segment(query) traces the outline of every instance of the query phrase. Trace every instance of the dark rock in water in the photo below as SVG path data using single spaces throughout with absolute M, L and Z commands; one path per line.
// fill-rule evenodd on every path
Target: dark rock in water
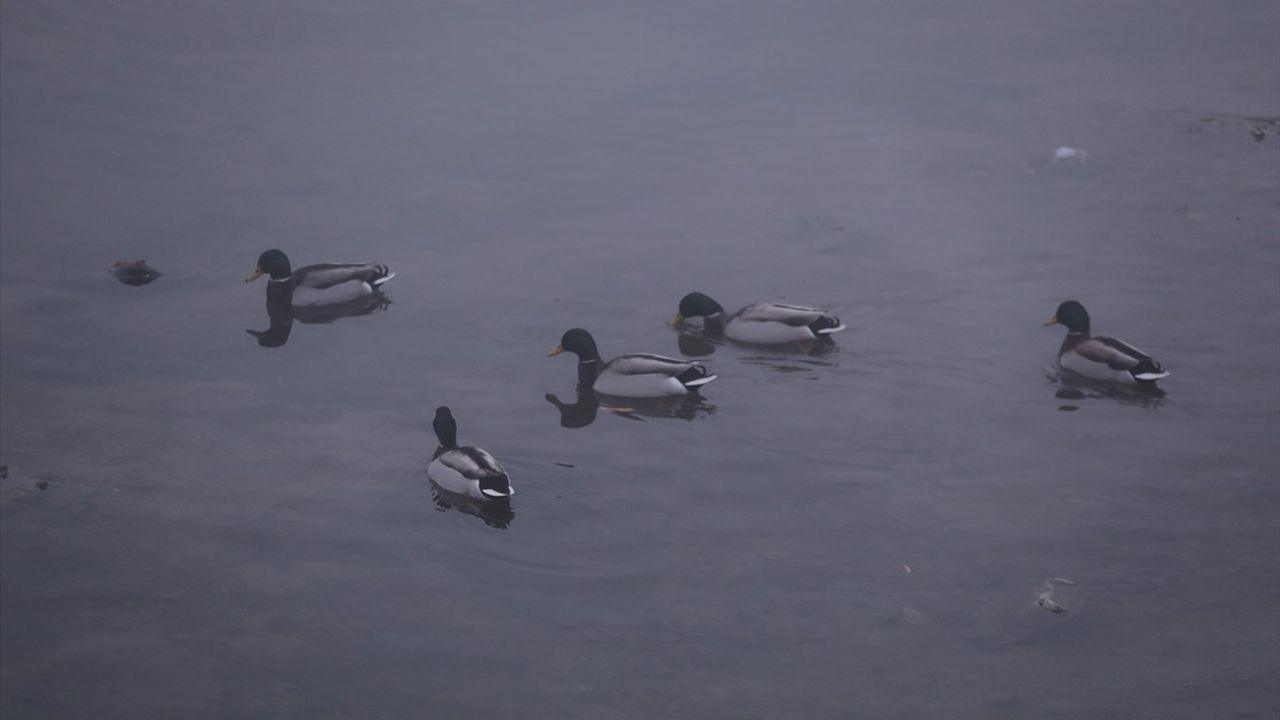
M 6 479 L 8 476 L 8 470 L 7 465 L 0 465 L 0 479 Z
M 132 262 L 116 261 L 111 272 L 122 283 L 133 286 L 139 286 L 147 284 L 155 280 L 161 275 L 160 271 L 150 267 L 142 259 Z
M 49 485 L 48 480 L 41 479 L 36 482 L 36 487 L 41 490 L 47 489 Z

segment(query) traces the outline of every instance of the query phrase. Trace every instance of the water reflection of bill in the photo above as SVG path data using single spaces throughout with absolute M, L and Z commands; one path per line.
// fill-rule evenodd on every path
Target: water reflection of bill
M 391 304 L 390 299 L 380 293 L 375 294 L 346 303 L 321 306 L 297 306 L 270 304 L 266 306 L 269 323 L 268 329 L 260 331 L 249 329 L 245 332 L 255 337 L 259 346 L 267 348 L 279 348 L 288 342 L 294 321 L 306 324 L 329 324 L 341 318 L 360 316 L 387 309 Z
M 506 530 L 514 520 L 515 515 L 509 498 L 481 500 L 445 490 L 433 481 L 429 481 L 432 489 L 432 500 L 438 512 L 456 511 L 479 518 L 489 527 Z

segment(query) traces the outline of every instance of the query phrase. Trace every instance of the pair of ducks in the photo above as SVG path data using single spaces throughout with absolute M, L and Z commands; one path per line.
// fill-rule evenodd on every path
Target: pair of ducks
M 593 337 L 585 329 L 573 328 L 563 334 L 561 342 L 547 354 L 552 357 L 567 351 L 579 356 L 579 380 L 599 394 L 635 398 L 667 397 L 694 393 L 717 377 L 699 363 L 652 354 L 632 353 L 603 362 Z M 781 344 L 819 339 L 847 328 L 837 317 L 822 309 L 776 303 L 753 303 L 730 315 L 718 303 L 705 294 L 694 292 L 683 297 L 671 325 L 678 326 L 687 318 L 701 317 L 706 331 L 748 344 Z M 302 306 L 338 304 L 369 297 L 396 275 L 378 263 L 308 265 L 294 272 L 286 255 L 276 248 L 262 253 L 246 283 L 268 274 L 267 304 Z M 1090 317 L 1081 303 L 1066 300 L 1045 325 L 1062 324 L 1069 331 L 1058 352 L 1061 367 L 1088 378 L 1112 382 L 1150 384 L 1169 375 L 1155 359 L 1119 339 L 1090 335 Z M 432 427 L 440 444 L 428 467 L 428 476 L 445 490 L 481 500 L 505 499 L 515 494 L 506 472 L 491 454 L 477 447 L 457 445 L 457 423 L 447 406 L 438 407 Z
M 602 361 L 593 337 L 585 329 L 575 328 L 564 333 L 560 343 L 547 354 L 551 357 L 567 351 L 579 356 L 579 382 L 602 395 L 633 398 L 656 398 L 687 395 L 717 378 L 699 363 L 652 354 L 636 353 L 622 355 L 607 362 Z M 702 317 L 705 331 L 743 343 L 776 345 L 817 340 L 847 328 L 837 317 L 822 309 L 778 303 L 754 303 L 728 315 L 722 306 L 705 294 L 694 292 L 683 297 L 671 325 L 678 326 L 687 318 Z
M 287 256 L 277 248 L 261 253 L 255 268 L 244 281 L 251 282 L 264 275 L 268 275 L 267 302 L 272 306 L 310 307 L 345 304 L 368 298 L 395 276 L 386 266 L 375 263 L 358 263 L 352 264 L 326 263 L 305 266 L 294 271 Z M 437 409 L 433 425 L 439 444 L 428 467 L 428 477 L 445 490 L 456 494 L 488 501 L 508 498 L 515 493 L 505 470 L 491 454 L 481 448 L 457 445 L 457 426 L 449 408 L 442 406 Z

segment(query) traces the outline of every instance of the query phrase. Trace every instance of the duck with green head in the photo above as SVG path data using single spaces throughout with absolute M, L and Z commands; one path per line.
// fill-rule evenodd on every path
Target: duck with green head
M 439 444 L 428 467 L 428 477 L 440 487 L 449 492 L 485 501 L 508 498 L 514 494 L 507 472 L 490 453 L 478 447 L 457 445 L 457 424 L 448 406 L 437 407 L 433 425 Z
M 698 363 L 659 355 L 638 353 L 621 355 L 607 362 L 602 361 L 594 339 L 588 331 L 574 327 L 564 333 L 560 343 L 549 352 L 547 356 L 555 356 L 567 351 L 579 357 L 579 382 L 581 386 L 593 389 L 596 393 L 617 397 L 650 398 L 686 395 L 695 392 L 718 376 L 709 373 L 706 367 Z
M 322 263 L 305 266 L 294 271 L 287 256 L 279 249 L 270 249 L 261 254 L 253 271 L 244 281 L 251 282 L 264 275 L 268 275 L 267 300 L 269 305 L 314 306 L 346 303 L 370 297 L 396 275 L 384 265 L 373 263 Z
M 1091 336 L 1090 316 L 1082 304 L 1072 299 L 1060 304 L 1054 314 L 1044 325 L 1062 324 L 1069 330 L 1058 352 L 1059 364 L 1063 369 L 1091 379 L 1132 384 L 1150 384 L 1169 375 L 1157 361 L 1142 351 L 1119 339 L 1102 336 Z
M 779 303 L 755 303 L 746 306 L 729 316 L 722 306 L 710 297 L 700 292 L 691 292 L 681 299 L 677 314 L 671 324 L 676 327 L 689 318 L 703 317 L 703 327 L 709 333 L 721 335 L 738 342 L 752 344 L 779 344 L 816 340 L 847 329 L 838 317 L 823 309 Z

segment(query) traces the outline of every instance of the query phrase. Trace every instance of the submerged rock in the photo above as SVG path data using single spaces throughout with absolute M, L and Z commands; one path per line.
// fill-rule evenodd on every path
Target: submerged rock
M 144 259 L 131 262 L 116 261 L 111 272 L 122 283 L 133 286 L 139 286 L 147 284 L 155 280 L 161 275 L 160 271 L 148 266 Z

